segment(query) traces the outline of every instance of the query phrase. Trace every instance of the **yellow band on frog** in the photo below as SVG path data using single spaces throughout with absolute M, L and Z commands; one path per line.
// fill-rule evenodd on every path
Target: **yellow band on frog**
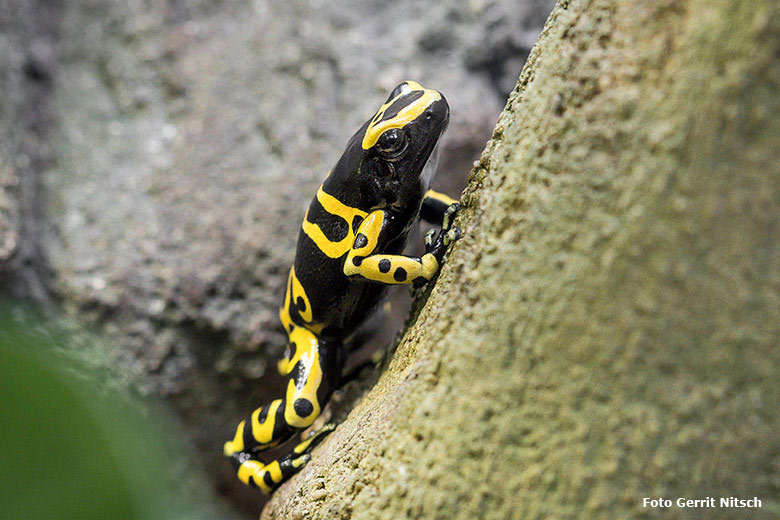
M 332 241 L 327 238 L 324 233 L 318 225 L 308 220 L 308 210 L 305 216 L 302 225 L 304 233 L 315 242 L 316 246 L 327 256 L 331 258 L 338 258 L 346 253 L 351 247 L 355 239 L 355 235 L 351 227 L 351 224 L 356 216 L 366 218 L 367 212 L 345 205 L 333 196 L 323 191 L 321 186 L 317 193 L 317 200 L 326 212 L 344 219 L 347 223 L 348 227 L 347 235 L 341 241 Z
M 406 81 L 407 88 L 402 90 L 400 94 L 381 106 L 369 125 L 362 141 L 362 148 L 366 150 L 374 146 L 381 135 L 386 131 L 392 128 L 402 128 L 422 114 L 432 103 L 441 99 L 441 94 L 434 90 L 426 89 L 417 83 L 412 81 Z M 382 120 L 385 112 L 396 100 L 412 91 L 423 91 L 423 95 L 419 98 L 400 110 L 396 116 L 386 120 Z

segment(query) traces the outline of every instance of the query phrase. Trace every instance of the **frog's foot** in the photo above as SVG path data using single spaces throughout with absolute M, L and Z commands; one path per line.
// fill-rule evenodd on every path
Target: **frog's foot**
M 458 238 L 459 236 L 459 232 L 458 228 L 452 228 L 452 223 L 458 211 L 460 210 L 461 206 L 458 202 L 454 202 L 448 206 L 444 213 L 442 224 L 442 233 L 448 234 L 451 230 L 458 230 Z M 457 238 L 453 239 L 457 241 Z
M 297 456 L 291 454 L 266 464 L 250 457 L 252 456 L 244 451 L 231 456 L 231 460 L 236 468 L 238 478 L 243 482 L 251 487 L 258 488 L 266 494 L 270 494 L 282 483 L 307 463 L 312 456 L 307 453 Z
M 423 258 L 432 256 L 436 259 L 433 263 L 434 269 L 429 274 L 414 280 L 409 290 L 413 296 L 417 290 L 429 283 L 433 276 L 440 268 L 445 254 L 450 244 L 458 240 L 461 236 L 461 231 L 457 226 L 453 226 L 454 217 L 461 207 L 459 203 L 455 202 L 447 207 L 442 216 L 442 226 L 438 231 L 434 230 L 430 230 L 425 236 L 425 242 L 426 254 Z
M 461 236 L 461 232 L 459 228 L 452 225 L 456 214 L 460 208 L 460 204 L 456 202 L 447 207 L 444 213 L 441 227 L 438 233 L 434 230 L 429 231 L 425 237 L 426 254 L 430 254 L 434 256 L 438 265 L 437 270 L 441 263 L 449 245 L 458 240 Z M 413 284 L 413 288 L 418 288 L 430 280 L 424 279 Z
M 442 225 L 437 234 L 435 230 L 429 231 L 425 237 L 426 252 L 433 254 L 440 263 L 446 250 L 447 246 L 461 237 L 461 232 L 459 228 L 452 225 L 454 221 L 455 216 L 460 209 L 460 204 L 456 202 L 447 207 L 444 213 L 442 221 Z
M 327 424 L 311 434 L 303 441 L 298 444 L 287 454 L 282 457 L 268 463 L 264 463 L 254 458 L 251 453 L 243 452 L 232 453 L 230 457 L 239 478 L 243 482 L 248 485 L 259 489 L 269 495 L 280 485 L 303 467 L 311 458 L 310 451 L 329 433 L 335 428 L 335 424 Z
M 323 440 L 325 436 L 335 430 L 336 425 L 333 423 L 327 423 L 320 428 L 312 432 L 301 442 L 293 448 L 293 453 L 296 454 L 308 453 L 318 444 Z

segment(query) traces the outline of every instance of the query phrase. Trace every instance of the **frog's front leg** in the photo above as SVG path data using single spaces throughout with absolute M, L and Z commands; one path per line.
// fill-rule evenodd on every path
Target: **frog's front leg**
M 293 448 L 289 453 L 267 464 L 260 462 L 256 456 L 259 451 L 276 446 L 312 424 L 318 416 L 332 394 L 339 375 L 338 357 L 340 345 L 326 342 L 304 327 L 294 327 L 289 336 L 294 350 L 287 364 L 287 383 L 285 396 L 257 409 L 246 419 L 239 424 L 233 439 L 224 445 L 224 454 L 232 459 L 239 477 L 245 484 L 257 487 L 269 493 L 300 468 L 308 461 L 308 452 L 320 436 L 307 439 Z M 323 430 L 319 433 L 325 433 L 330 430 Z
M 349 277 L 389 284 L 406 284 L 423 285 L 432 279 L 438 271 L 447 247 L 451 241 L 457 240 L 460 235 L 458 228 L 451 228 L 451 216 L 458 209 L 454 206 L 450 213 L 443 217 L 448 229 L 443 226 L 437 238 L 426 240 L 426 253 L 420 257 L 386 254 L 377 251 L 383 234 L 387 229 L 390 217 L 385 210 L 376 210 L 368 215 L 358 228 L 355 241 L 347 256 L 344 266 L 344 274 Z

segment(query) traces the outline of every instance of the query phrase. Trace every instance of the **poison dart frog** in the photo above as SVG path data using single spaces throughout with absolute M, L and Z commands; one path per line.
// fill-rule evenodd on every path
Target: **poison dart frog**
M 240 480 L 269 494 L 310 460 L 310 450 L 335 426 L 325 425 L 278 459 L 265 463 L 258 459 L 258 452 L 278 445 L 313 424 L 338 384 L 344 355 L 344 339 L 371 315 L 389 284 L 410 284 L 417 288 L 432 280 L 440 268 L 447 246 L 460 237 L 460 230 L 451 223 L 460 206 L 454 199 L 429 189 L 435 167 L 428 161 L 449 120 L 449 105 L 441 93 L 409 80 L 398 85 L 377 112 L 350 138 L 345 151 L 318 190 L 306 212 L 299 235 L 295 259 L 288 276 L 284 301 L 279 314 L 289 342 L 277 369 L 286 379 L 286 394 L 257 409 L 238 425 L 234 438 L 224 444 L 224 455 L 230 458 Z M 441 226 L 439 232 L 425 235 L 426 252 L 420 257 L 402 255 L 408 234 L 418 217 Z

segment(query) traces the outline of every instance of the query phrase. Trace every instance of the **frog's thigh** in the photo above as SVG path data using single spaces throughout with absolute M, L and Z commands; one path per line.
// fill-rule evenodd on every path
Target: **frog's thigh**
M 291 376 L 288 380 L 285 398 L 284 419 L 289 426 L 296 428 L 305 428 L 311 425 L 319 415 L 332 391 L 337 374 L 333 357 L 335 353 L 310 331 L 304 329 L 297 333 L 302 336 L 296 343 L 296 352 L 290 362 L 294 364 Z

